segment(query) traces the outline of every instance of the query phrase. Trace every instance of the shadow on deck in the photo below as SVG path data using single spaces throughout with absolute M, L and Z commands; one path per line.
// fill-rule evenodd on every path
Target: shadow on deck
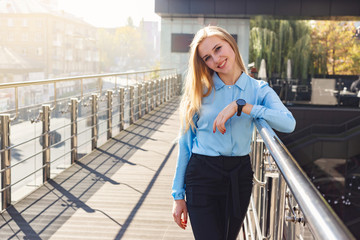
M 83 158 L 68 169 L 2 213 L 0 219 L 0 239 L 181 239 L 192 239 L 191 230 L 183 231 L 172 221 L 171 210 L 172 200 L 170 194 L 171 182 L 176 162 L 177 148 L 175 141 L 179 129 L 177 113 L 178 99 L 176 98 L 154 110 L 102 146 Z

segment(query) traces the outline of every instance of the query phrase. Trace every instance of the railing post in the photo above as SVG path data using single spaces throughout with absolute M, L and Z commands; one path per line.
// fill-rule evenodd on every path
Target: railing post
M 10 146 L 10 114 L 2 114 L 1 116 L 0 114 L 1 128 L 1 151 L 2 149 L 1 156 L 1 169 L 3 172 L 1 173 L 2 203 L 2 210 L 6 208 L 11 205 L 11 167 L 10 169 L 11 163 L 11 157 L 10 150 L 8 149 Z
M 129 106 L 130 112 L 130 118 L 129 116 L 130 120 L 129 118 L 130 125 L 134 123 L 134 87 L 132 86 L 130 86 L 130 108 Z
M 138 118 L 140 119 L 142 115 L 142 84 L 138 84 L 138 112 L 139 110 L 138 114 Z
M 155 83 L 155 90 L 154 88 L 155 96 L 155 107 L 158 107 L 159 106 L 160 96 L 160 91 L 159 87 L 160 83 L 160 80 L 156 80 Z
M 50 180 L 50 133 L 49 135 L 50 127 L 50 105 L 43 105 L 42 108 L 42 117 L 43 115 L 42 122 L 42 131 L 43 137 L 42 135 L 43 141 L 43 168 L 43 182 L 46 182 L 49 178 Z
M 177 94 L 180 95 L 181 95 L 182 89 L 183 84 L 182 86 L 181 75 L 179 74 L 178 73 L 176 79 L 177 83 L 176 81 L 177 90 Z
M 149 83 L 147 82 L 145 82 L 145 113 L 147 114 L 149 111 Z
M 71 164 L 73 164 L 78 160 L 77 157 L 77 149 L 78 145 L 77 136 L 77 127 L 78 109 L 78 99 L 76 98 L 71 98 Z
M 151 81 L 150 86 L 150 106 L 152 111 L 155 107 L 155 103 L 154 96 L 155 86 L 154 88 L 155 84 L 154 81 Z
M 170 98 L 170 78 L 168 77 L 167 76 L 165 80 L 166 90 L 166 98 L 165 98 L 167 102 Z
M 166 80 L 164 77 L 162 80 L 162 103 L 165 103 L 166 101 Z
M 124 128 L 124 112 L 125 104 L 124 89 L 122 86 L 119 90 L 120 104 L 120 119 L 119 124 L 120 130 L 121 132 Z
M 97 124 L 98 120 L 97 116 L 98 110 L 98 97 L 97 93 L 93 93 L 92 96 L 92 149 L 93 151 L 96 147 L 97 148 L 98 131 Z
M 171 99 L 174 95 L 174 76 L 172 75 L 170 79 L 170 90 L 171 88 L 170 93 L 170 97 Z
M 277 207 L 277 214 L 275 220 L 276 225 L 274 234 L 274 239 L 281 239 L 283 236 L 283 232 L 285 213 L 285 201 L 286 187 L 286 183 L 284 179 L 280 173 L 279 172 L 278 186 L 277 201 L 276 199 Z
M 256 129 L 254 129 L 253 142 L 252 156 L 254 173 L 255 178 L 259 180 L 260 181 L 264 181 L 264 143 L 262 139 L 258 133 Z M 263 188 L 256 184 L 255 183 L 253 192 L 254 196 L 254 204 L 257 210 L 258 217 L 260 226 L 263 224 L 266 218 L 264 202 L 260 200 L 265 199 L 265 193 L 266 189 Z M 261 228 L 264 229 L 264 226 Z
M 107 90 L 107 139 L 113 138 L 112 137 L 112 115 L 113 97 L 113 91 L 111 90 Z

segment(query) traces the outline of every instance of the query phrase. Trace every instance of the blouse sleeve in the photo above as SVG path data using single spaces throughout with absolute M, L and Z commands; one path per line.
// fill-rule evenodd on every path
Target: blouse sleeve
M 185 197 L 185 182 L 184 184 L 186 168 L 192 154 L 192 150 L 193 142 L 195 137 L 195 133 L 190 126 L 189 129 L 184 133 L 180 130 L 180 135 L 178 143 L 179 147 L 177 162 L 176 168 L 173 181 L 172 190 L 172 195 L 174 199 L 175 200 L 184 199 Z
M 283 104 L 278 96 L 272 88 L 268 86 L 268 84 L 262 81 L 260 88 L 258 92 L 258 104 L 253 106 L 252 110 L 250 114 L 253 118 L 262 118 L 267 121 L 270 126 L 274 129 L 280 132 L 288 133 L 292 132 L 295 128 L 296 122 L 290 111 Z

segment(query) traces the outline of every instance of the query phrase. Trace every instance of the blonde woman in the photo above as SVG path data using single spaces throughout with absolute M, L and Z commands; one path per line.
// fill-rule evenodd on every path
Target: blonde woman
M 226 30 L 215 26 L 208 26 L 198 31 L 193 40 L 190 47 L 190 57 L 184 92 L 180 107 L 182 124 L 177 165 L 173 182 L 172 195 L 174 199 L 173 210 L 174 221 L 184 230 L 187 225 L 188 212 L 195 240 L 235 240 L 238 234 L 248 207 L 252 188 L 252 177 L 253 173 L 249 155 L 251 137 L 254 125 L 252 120 L 256 118 L 263 118 L 275 129 L 282 132 L 292 132 L 295 127 L 295 121 L 292 115 L 282 103 L 277 95 L 265 82 L 256 80 L 247 75 L 247 71 L 240 54 L 235 40 Z

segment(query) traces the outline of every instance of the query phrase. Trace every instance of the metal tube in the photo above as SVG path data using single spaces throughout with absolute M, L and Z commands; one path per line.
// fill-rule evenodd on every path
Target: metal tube
M 154 81 L 151 81 L 150 86 L 150 107 L 152 111 L 155 107 L 154 94 L 155 89 L 154 88 Z
M 125 101 L 124 96 L 125 96 L 124 92 L 124 88 L 122 86 L 119 90 L 120 92 L 119 96 L 120 98 L 119 103 L 120 101 L 120 117 L 119 126 L 121 132 L 124 128 L 124 111 Z
M 283 235 L 284 220 L 285 210 L 285 200 L 286 184 L 281 174 L 279 175 L 278 184 L 278 191 L 279 191 L 277 195 L 277 212 L 276 219 L 275 223 L 277 224 L 276 229 L 276 230 L 274 233 L 274 239 L 281 239 Z
M 325 200 L 320 194 L 302 169 L 270 127 L 264 119 L 255 119 L 255 124 L 266 145 L 274 159 L 286 182 L 293 194 L 303 213 L 312 233 L 316 239 L 336 240 L 339 239 L 355 239 L 355 238 Z
M 145 82 L 145 95 L 144 93 L 145 97 L 145 113 L 147 114 L 149 111 L 149 83 L 147 82 Z
M 250 205 L 252 209 L 254 218 L 255 227 L 256 231 L 255 230 L 256 236 L 256 237 L 258 240 L 262 240 L 264 239 L 263 234 L 260 227 L 259 222 L 257 211 L 254 203 L 254 199 L 253 194 L 250 199 Z
M 162 80 L 162 96 L 163 100 L 162 98 L 162 103 L 165 103 L 166 101 L 166 82 L 164 78 Z
M 142 84 L 138 84 L 138 118 L 140 119 L 142 115 Z
M 77 157 L 77 149 L 78 145 L 77 132 L 77 127 L 78 109 L 78 99 L 76 98 L 71 98 L 71 150 L 71 164 L 73 164 L 78 160 Z
M 17 87 L 21 87 L 35 85 L 49 84 L 53 84 L 55 82 L 62 82 L 69 81 L 86 79 L 90 79 L 102 77 L 123 76 L 127 76 L 130 74 L 147 73 L 154 72 L 154 70 L 150 70 L 148 71 L 143 71 L 127 73 L 118 73 L 102 74 L 90 75 L 82 76 L 70 77 L 54 79 L 50 79 L 33 81 L 16 82 L 6 83 L 0 83 L 0 89 L 3 89 Z M 162 69 L 157 71 L 167 71 L 175 71 L 175 69 Z
M 269 211 L 270 216 L 269 219 L 269 235 L 271 239 L 276 240 L 275 236 L 277 221 L 278 217 L 277 200 L 278 189 L 279 173 L 270 173 L 270 177 L 269 179 L 271 182 L 270 198 Z
M 97 148 L 98 130 L 98 126 L 97 122 L 98 120 L 97 116 L 98 106 L 98 96 L 95 92 L 94 94 L 93 92 L 91 100 L 92 98 L 92 149 L 93 151 L 96 147 Z
M 112 90 L 108 90 L 107 93 L 107 139 L 108 139 L 112 138 L 112 114 L 113 96 L 113 92 Z
M 50 105 L 47 105 L 47 104 L 42 106 L 42 131 L 43 137 L 42 135 L 43 141 L 42 140 L 43 146 L 42 145 L 43 150 L 43 182 L 45 182 L 50 179 L 50 133 L 49 135 L 50 129 L 50 114 L 51 110 L 50 109 Z
M 174 76 L 171 76 L 170 81 L 170 97 L 171 99 L 174 95 Z
M 130 120 L 130 125 L 134 123 L 134 87 L 132 86 L 130 86 L 130 108 L 129 106 L 130 112 L 130 117 L 129 122 Z
M 160 96 L 160 89 L 159 91 L 160 80 L 156 80 L 155 83 L 155 90 L 154 88 L 155 96 L 155 107 L 158 107 L 159 106 Z
M 1 173 L 1 189 L 5 189 L 2 193 L 2 211 L 6 208 L 11 205 L 11 167 L 10 169 L 11 163 L 11 157 L 10 150 L 8 149 L 10 146 L 10 114 L 2 114 L 1 116 L 0 114 L 1 128 L 1 148 L 4 152 L 1 152 L 1 170 L 5 170 Z

